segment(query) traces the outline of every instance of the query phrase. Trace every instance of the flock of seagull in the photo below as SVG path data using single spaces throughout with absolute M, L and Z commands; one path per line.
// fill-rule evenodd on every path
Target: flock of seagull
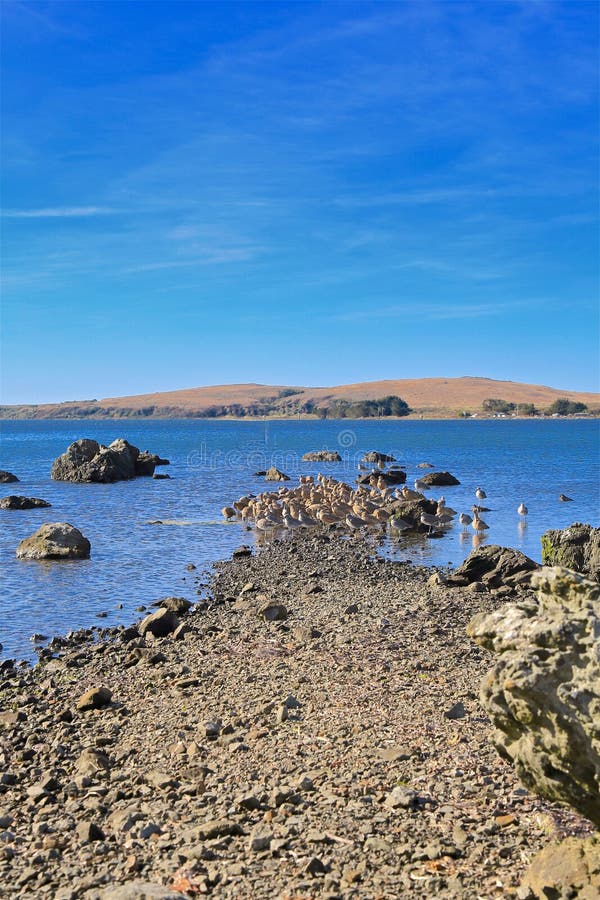
M 406 486 L 392 488 L 381 473 L 373 472 L 366 483 L 353 488 L 349 484 L 324 474 L 300 476 L 300 484 L 292 488 L 281 487 L 278 491 L 270 491 L 242 497 L 222 509 L 223 516 L 228 520 L 238 520 L 264 534 L 277 529 L 293 529 L 337 526 L 353 532 L 369 529 L 389 529 L 397 534 L 426 527 L 428 535 L 445 531 L 453 524 L 457 512 L 448 506 L 443 496 L 437 500 L 435 513 L 428 512 L 416 505 L 410 508 L 411 516 L 404 518 L 394 512 L 399 503 L 427 500 L 423 491 L 430 486 L 417 478 L 414 491 Z M 457 517 L 465 532 L 470 525 L 478 536 L 490 528 L 479 513 L 489 510 L 479 504 L 488 497 L 482 488 L 478 487 L 474 495 L 478 503 L 471 507 L 472 516 L 462 511 Z M 522 518 L 528 515 L 528 509 L 522 502 L 517 511 Z

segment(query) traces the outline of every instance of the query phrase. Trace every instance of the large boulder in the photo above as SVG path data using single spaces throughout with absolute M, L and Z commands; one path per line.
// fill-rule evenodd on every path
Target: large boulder
M 498 656 L 497 663 L 483 681 L 481 699 L 495 727 L 493 739 L 500 754 L 513 763 L 520 778 L 527 787 L 551 800 L 567 803 L 600 828 L 600 655 L 598 651 L 600 636 L 600 585 L 564 568 L 543 568 L 531 578 L 538 591 L 537 597 L 518 604 L 507 604 L 489 614 L 478 614 L 469 623 L 468 633 L 476 642 Z
M 17 476 L 10 472 L 5 470 L 0 470 L 0 483 L 12 483 L 20 481 Z
M 552 844 L 546 847 L 534 857 L 522 881 L 518 896 L 532 899 L 547 900 L 551 898 L 600 898 L 600 834 L 594 834 L 586 838 L 570 837 L 557 844 Z
M 475 582 L 482 582 L 488 586 L 494 588 L 504 586 L 529 586 L 531 573 L 540 567 L 536 562 L 515 549 L 502 547 L 498 545 L 490 545 L 474 550 L 454 573 L 446 578 L 446 584 L 450 586 L 465 586 Z
M 50 502 L 37 498 L 33 498 L 17 495 L 7 495 L 0 500 L 0 509 L 21 510 L 26 510 L 36 508 L 46 508 L 51 506 Z
M 315 462 L 338 462 L 342 459 L 340 455 L 337 451 L 319 450 L 321 451 L 314 451 L 305 453 L 302 457 L 302 461 Z
M 595 580 L 600 582 L 600 528 L 595 528 L 588 524 L 575 523 L 566 529 L 546 531 L 541 537 L 542 547 L 542 561 L 547 565 L 559 565 L 589 576 Z
M 82 439 L 71 444 L 63 454 L 54 461 L 51 471 L 51 477 L 56 480 L 90 483 L 110 483 L 121 480 L 128 480 L 138 476 L 153 476 L 155 465 L 169 463 L 157 456 L 146 451 L 140 453 L 139 449 L 123 439 L 116 439 L 107 448 L 92 440 Z
M 16 553 L 17 558 L 26 559 L 87 559 L 90 555 L 90 543 L 77 528 L 67 523 L 48 523 L 43 525 L 31 536 L 22 540 L 18 546 Z
M 413 526 L 415 530 L 424 532 L 431 530 L 421 523 L 421 515 L 424 513 L 435 515 L 437 511 L 437 505 L 436 501 L 425 499 L 411 501 L 403 500 L 397 500 L 386 506 L 386 509 L 394 515 L 399 517 Z
M 431 486 L 451 486 L 460 485 L 460 481 L 457 479 L 449 472 L 444 471 L 442 472 L 434 472 L 423 475 L 419 480 L 425 484 Z

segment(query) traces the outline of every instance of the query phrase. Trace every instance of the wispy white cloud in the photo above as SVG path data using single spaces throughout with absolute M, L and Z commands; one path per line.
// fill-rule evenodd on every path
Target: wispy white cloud
M 365 301 L 365 307 L 334 315 L 329 317 L 330 321 L 345 322 L 351 323 L 366 320 L 373 322 L 384 320 L 394 320 L 428 322 L 450 320 L 462 320 L 495 316 L 503 316 L 525 307 L 544 305 L 549 306 L 549 301 L 545 299 L 535 298 L 530 300 L 512 303 L 506 303 L 493 301 L 467 304 L 453 303 L 425 303 L 408 300 L 402 303 L 383 305 L 378 305 L 376 300 Z
M 108 207 L 90 206 L 82 207 L 54 207 L 24 210 L 12 209 L 6 209 L 1 211 L 1 215 L 6 218 L 21 218 L 26 219 L 49 218 L 61 218 L 84 217 L 113 214 L 115 210 Z

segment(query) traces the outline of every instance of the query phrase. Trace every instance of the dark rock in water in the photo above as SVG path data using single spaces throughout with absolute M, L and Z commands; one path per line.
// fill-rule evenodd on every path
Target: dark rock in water
M 521 883 L 518 896 L 538 900 L 548 900 L 548 898 L 589 898 L 600 897 L 600 835 L 595 834 L 585 838 L 569 837 L 557 844 L 552 844 L 546 847 L 534 857 Z
M 425 468 L 429 469 L 434 468 L 433 464 L 426 462 L 422 462 L 417 465 L 417 468 Z
M 3 497 L 0 501 L 0 509 L 21 510 L 26 510 L 36 508 L 46 508 L 51 506 L 51 504 L 41 499 L 15 495 L 10 495 Z
M 456 571 L 447 577 L 446 584 L 450 586 L 465 586 L 474 582 L 481 582 L 488 587 L 500 587 L 507 584 L 512 586 L 529 584 L 532 571 L 540 568 L 537 563 L 517 550 L 496 545 L 490 545 L 473 551 Z
M 172 477 L 168 474 L 164 473 L 154 473 L 151 477 L 155 480 L 166 480 L 171 478 Z
M 339 453 L 336 451 L 320 450 L 322 451 L 314 451 L 306 453 L 302 456 L 302 461 L 315 462 L 338 462 L 342 459 Z
M 271 466 L 266 472 L 264 477 L 266 481 L 288 481 L 290 480 L 289 476 L 285 474 L 278 469 L 274 466 Z
M 267 475 L 267 470 L 259 470 L 253 473 L 253 477 L 263 477 Z
M 26 559 L 87 559 L 90 555 L 90 543 L 77 528 L 67 523 L 48 523 L 43 525 L 31 536 L 22 540 L 18 546 L 16 553 L 17 558 Z
M 574 502 L 573 499 L 564 494 L 560 494 L 559 497 L 559 501 L 564 502 Z
M 139 452 L 137 457 L 134 461 L 134 475 L 137 476 L 148 477 L 153 475 L 156 464 L 157 456 L 149 453 L 147 450 L 143 452 Z
M 438 472 L 428 473 L 422 476 L 420 479 L 424 484 L 431 486 L 452 486 L 459 485 L 461 482 L 448 472 L 444 471 L 442 472 Z
M 375 470 L 358 477 L 356 482 L 360 485 L 369 484 L 371 478 L 382 479 L 388 486 L 400 484 L 404 484 L 406 481 L 406 473 L 400 469 L 391 469 L 387 471 L 381 471 Z
M 90 439 L 81 439 L 71 444 L 63 454 L 54 461 L 51 471 L 51 477 L 56 480 L 89 483 L 110 483 L 121 480 L 128 480 L 138 476 L 152 476 L 160 457 L 145 451 L 141 454 L 139 449 L 123 439 L 116 439 L 107 448 Z
M 518 604 L 506 604 L 491 613 L 482 613 L 472 618 L 467 633 L 477 643 L 499 656 L 499 660 L 482 684 L 481 699 L 495 726 L 494 743 L 502 756 L 512 762 L 526 787 L 553 801 L 567 803 L 600 827 L 600 660 L 597 643 L 600 630 L 600 585 L 564 568 L 545 568 L 532 577 L 538 590 L 537 598 Z
M 396 462 L 395 457 L 387 454 L 376 451 L 369 451 L 363 456 L 363 461 L 373 463 L 377 463 Z
M 5 470 L 0 470 L 0 483 L 9 483 L 18 482 L 19 480 L 17 476 L 10 472 Z
M 559 565 L 583 574 L 588 575 L 596 581 L 600 581 L 600 528 L 595 528 L 588 524 L 575 523 L 568 528 L 561 530 L 550 530 L 544 533 L 541 538 L 542 548 L 542 561 L 548 565 Z

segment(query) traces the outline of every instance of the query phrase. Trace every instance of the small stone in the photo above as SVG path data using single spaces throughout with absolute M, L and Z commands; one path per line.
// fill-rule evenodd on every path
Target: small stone
M 270 849 L 271 842 L 273 838 L 272 832 L 263 825 L 265 824 L 258 824 L 251 832 L 248 844 L 249 848 L 252 852 L 261 852 Z
M 281 724 L 287 720 L 289 716 L 288 705 L 282 704 L 277 707 L 276 714 L 276 721 Z
M 315 876 L 324 875 L 328 870 L 325 864 L 317 857 L 312 857 L 307 863 L 304 869 L 305 873 L 315 877 Z
M 207 737 L 217 737 L 220 732 L 222 727 L 222 723 L 220 719 L 209 719 L 205 724 L 205 732 Z
M 152 822 L 146 825 L 140 830 L 139 835 L 141 839 L 147 840 L 155 836 L 160 836 L 162 833 L 162 831 L 158 825 Z
M 100 827 L 94 823 L 90 822 L 80 822 L 76 829 L 76 833 L 78 838 L 81 842 L 86 843 L 104 840 L 105 835 Z
M 459 701 L 448 709 L 444 711 L 444 715 L 447 719 L 451 720 L 455 720 L 466 717 L 466 711 L 464 705 L 461 701 Z
M 210 820 L 198 826 L 196 830 L 199 840 L 209 840 L 231 835 L 238 835 L 242 833 L 242 830 L 238 823 L 226 818 Z
M 163 637 L 168 635 L 175 631 L 180 624 L 177 615 L 169 609 L 163 608 L 143 619 L 139 626 L 139 630 L 142 635 L 149 633 L 156 637 Z
M 260 613 L 267 622 L 283 621 L 288 618 L 288 611 L 284 605 L 276 603 L 270 603 L 261 609 Z
M 27 717 L 25 713 L 21 710 L 8 710 L 0 712 L 0 725 L 7 727 L 13 727 L 19 723 L 26 721 Z
M 107 688 L 103 686 L 97 686 L 84 693 L 77 701 L 76 706 L 78 710 L 83 711 L 101 708 L 110 704 L 112 697 L 112 692 Z
M 404 808 L 408 809 L 417 807 L 418 801 L 418 796 L 415 791 L 403 785 L 399 785 L 394 788 L 384 801 L 386 806 L 393 809 L 398 808 Z
M 442 586 L 446 583 L 445 579 L 441 573 L 435 572 L 428 578 L 427 583 L 430 586 Z
M 494 817 L 494 821 L 496 825 L 500 828 L 504 828 L 516 823 L 517 823 L 518 819 L 516 815 L 510 814 L 500 815 Z
M 109 758 L 102 752 L 94 749 L 88 748 L 82 753 L 77 762 L 77 772 L 81 775 L 91 775 L 100 772 L 107 772 L 110 768 Z

